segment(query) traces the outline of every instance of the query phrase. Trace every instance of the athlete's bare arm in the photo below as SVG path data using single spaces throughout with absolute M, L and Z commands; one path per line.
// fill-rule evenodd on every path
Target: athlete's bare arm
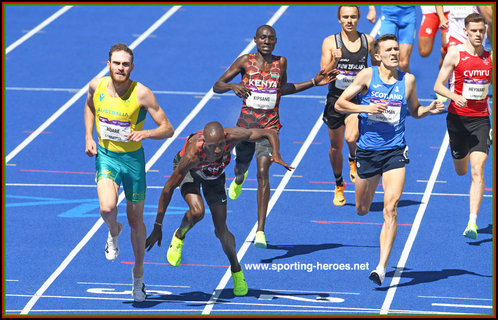
M 163 188 L 160 197 L 153 231 L 146 240 L 146 246 L 148 252 L 154 245 L 157 241 L 159 246 L 161 245 L 162 235 L 162 230 L 161 225 L 162 225 L 165 213 L 170 202 L 174 191 L 179 185 L 189 171 L 191 169 L 197 165 L 199 160 L 199 156 L 197 150 L 197 136 L 193 136 L 189 140 L 186 145 L 184 154 L 181 158 L 177 166 Z
M 288 83 L 286 69 L 287 71 L 287 61 L 285 57 L 281 57 L 280 61 L 281 83 L 281 94 L 282 96 L 299 92 L 306 90 L 314 86 L 322 86 L 334 81 L 337 73 L 337 71 L 334 66 L 330 63 L 323 68 L 316 74 L 313 80 L 309 80 L 304 82 L 298 83 Z
M 445 85 L 447 82 L 459 61 L 459 51 L 456 46 L 452 46 L 448 48 L 448 52 L 445 57 L 434 86 L 434 90 L 435 92 L 452 100 L 460 107 L 466 107 L 467 101 L 464 97 L 457 94 L 449 90 Z
M 97 86 L 101 78 L 95 78 L 90 81 L 88 93 L 84 111 L 85 133 L 86 146 L 85 149 L 86 154 L 91 157 L 97 154 L 97 148 L 95 140 L 93 138 L 93 129 L 95 122 L 95 110 L 93 102 L 93 96 Z
M 376 11 L 375 6 L 369 6 L 369 10 L 367 16 L 366 15 L 367 20 L 371 22 L 371 23 L 375 23 L 376 21 Z
M 409 111 L 413 118 L 418 119 L 423 118 L 431 114 L 441 113 L 444 109 L 444 105 L 441 101 L 437 100 L 433 100 L 430 105 L 425 107 L 421 105 L 418 99 L 416 91 L 416 82 L 415 78 L 412 74 L 406 73 L 405 76 L 405 88 L 407 104 Z
M 239 73 L 242 77 L 245 75 L 246 69 L 245 69 L 249 60 L 249 55 L 245 54 L 237 59 L 223 74 L 215 83 L 212 90 L 216 93 L 224 93 L 232 89 L 236 95 L 242 98 L 247 98 L 251 93 L 250 89 L 246 87 L 240 83 L 230 83 Z
M 342 51 L 340 48 L 336 48 L 335 37 L 333 34 L 325 38 L 322 44 L 322 52 L 320 64 L 320 68 L 323 69 L 327 66 L 332 62 L 332 68 L 336 67 L 342 55 Z
M 449 26 L 449 22 L 444 13 L 444 9 L 443 6 L 435 6 L 436 12 L 438 16 L 440 21 L 439 28 L 443 30 L 447 30 Z
M 131 141 L 140 141 L 148 138 L 157 140 L 169 138 L 174 134 L 174 130 L 166 115 L 163 110 L 159 105 L 154 95 L 150 89 L 139 83 L 137 85 L 137 96 L 140 107 L 145 109 L 151 116 L 151 117 L 158 127 L 154 129 L 138 131 L 134 131 L 127 135 L 124 135 Z
M 372 105 L 366 105 L 356 104 L 350 101 L 351 99 L 359 93 L 365 93 L 370 83 L 372 75 L 372 67 L 366 68 L 360 71 L 354 79 L 352 83 L 347 87 L 338 99 L 335 106 L 336 110 L 343 113 L 357 113 L 366 112 L 374 114 L 377 113 L 382 113 L 387 107 L 387 105 L 383 103 L 379 103 Z

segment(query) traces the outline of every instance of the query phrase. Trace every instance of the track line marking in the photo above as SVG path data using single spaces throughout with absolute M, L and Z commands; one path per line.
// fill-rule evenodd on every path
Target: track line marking
M 81 282 L 77 282 L 77 284 L 86 285 L 108 285 L 125 286 L 129 286 L 133 284 L 129 283 L 109 283 L 89 282 L 85 282 L 79 281 Z M 186 288 L 190 288 L 190 286 L 169 285 L 159 285 L 149 284 L 148 282 L 147 287 L 171 287 Z
M 48 288 L 64 270 L 79 252 L 93 236 L 104 222 L 101 216 L 90 230 L 64 260 L 59 266 L 43 284 L 28 302 L 20 313 L 22 314 L 28 314 L 38 300 Z M 181 6 L 174 6 L 160 18 L 136 40 L 130 46 L 132 49 L 138 46 L 147 36 L 155 30 L 177 11 Z M 75 97 L 79 94 L 82 94 L 87 90 L 88 84 L 83 88 L 82 88 L 78 94 L 73 97 L 70 101 L 74 101 L 71 104 L 67 103 L 64 105 L 68 105 L 66 109 L 76 101 Z M 49 120 L 53 118 L 51 122 L 46 121 L 41 127 L 35 130 L 41 132 L 45 128 L 41 128 L 46 124 L 46 127 L 58 117 L 52 116 Z M 117 206 L 125 198 L 123 191 L 119 196 Z M 106 66 L 99 74 L 104 74 L 108 71 Z M 147 164 L 147 168 L 152 165 L 151 160 Z M 30 135 L 31 139 L 28 143 L 37 136 Z M 24 146 L 16 152 L 10 159 L 21 150 Z M 157 161 L 156 153 L 153 158 Z M 58 114 L 62 114 L 64 110 Z M 172 140 L 174 139 L 168 139 L 168 141 Z
M 449 137 L 447 132 L 446 132 L 443 140 L 435 163 L 432 171 L 422 199 L 421 204 L 418 210 L 408 237 L 397 265 L 394 275 L 392 279 L 383 304 L 381 310 L 380 314 L 388 314 L 392 302 L 404 268 L 417 234 L 428 203 L 444 158 L 449 142 Z
M 15 91 L 43 91 L 66 92 L 78 92 L 79 89 L 69 88 L 46 88 L 24 87 L 5 87 L 6 92 L 7 90 Z M 152 90 L 155 95 L 160 94 L 188 95 L 198 96 L 204 94 L 203 92 L 179 91 Z M 321 95 L 307 95 L 296 93 L 298 94 L 287 95 L 282 97 L 282 99 L 322 99 L 325 97 Z M 226 92 L 228 93 L 218 94 L 214 93 L 214 98 L 220 97 L 218 98 L 227 97 L 237 97 L 235 94 Z M 419 98 L 419 101 L 424 102 L 430 102 L 434 100 L 429 98 Z M 320 103 L 325 103 L 325 100 L 321 100 Z M 493 101 L 489 100 L 488 103 Z
M 383 225 L 383 223 L 369 222 L 357 222 L 339 221 L 321 221 L 311 220 L 311 222 L 325 224 L 339 223 L 340 224 L 360 224 L 377 225 Z M 412 226 L 412 224 L 396 224 L 399 226 Z
M 32 36 L 52 22 L 64 13 L 73 7 L 74 6 L 64 6 L 64 7 L 60 9 L 55 13 L 41 23 L 26 34 L 13 43 L 8 47 L 6 48 L 5 53 L 6 54 L 10 53 L 13 50 L 18 46 L 27 40 Z
M 478 300 L 489 301 L 493 301 L 493 299 L 478 298 L 474 298 L 458 297 L 450 297 L 432 296 L 417 296 L 420 298 L 425 298 L 442 299 L 454 299 L 471 300 Z
M 18 183 L 5 183 L 4 186 L 27 187 L 64 187 L 71 188 L 69 187 L 84 188 L 95 188 L 95 185 L 86 185 L 64 184 L 40 184 Z M 321 193 L 331 193 L 335 191 L 327 189 L 326 190 L 312 189 L 285 189 L 282 191 L 289 192 L 301 192 L 314 193 L 312 192 Z M 470 194 L 463 194 L 441 193 L 432 193 L 431 196 L 449 196 L 468 197 Z M 404 195 L 422 195 L 425 193 L 419 192 L 403 192 Z M 146 188 L 155 189 L 160 189 L 164 188 L 164 185 L 160 186 L 150 186 L 150 185 Z M 241 190 L 248 191 L 257 191 L 257 188 L 244 188 Z M 354 193 L 354 190 L 345 190 L 346 193 Z M 489 198 L 493 197 L 493 195 L 486 195 L 486 194 L 482 197 Z M 383 191 L 376 191 L 375 194 L 383 194 Z M 277 190 L 273 188 L 269 191 L 274 191 Z M 233 178 L 229 179 L 226 180 L 233 180 Z M 168 175 L 164 177 L 169 177 Z M 491 191 L 491 189 L 488 190 Z
M 468 308 L 483 308 L 490 309 L 494 308 L 492 306 L 478 305 L 472 305 L 458 304 L 454 304 L 436 303 L 432 303 L 433 306 L 453 307 Z
M 187 266 L 206 267 L 221 267 L 226 268 L 231 266 L 228 265 L 217 265 L 199 264 L 180 264 L 180 266 Z M 144 264 L 157 265 L 164 265 L 171 266 L 171 264 L 170 263 L 162 262 L 144 262 Z M 133 265 L 135 263 L 132 261 L 121 261 L 121 263 L 125 264 L 129 264 Z
M 334 312 L 366 312 L 377 313 L 380 309 L 372 308 L 348 307 L 343 307 L 307 305 L 294 305 L 270 303 L 248 303 L 226 302 L 218 302 L 219 305 L 235 306 L 240 305 L 245 306 L 282 307 L 292 308 L 287 310 L 269 309 L 258 309 L 258 311 L 275 312 L 325 312 L 329 313 Z M 161 313 L 168 312 L 196 312 L 200 309 L 172 309 L 138 308 L 134 309 L 126 308 L 122 309 L 45 309 L 33 310 L 33 312 L 42 312 L 46 313 L 61 312 L 90 312 L 97 312 L 101 313 L 116 312 L 156 312 Z M 58 299 L 102 300 L 115 301 L 134 301 L 130 298 L 108 297 L 72 296 L 47 296 L 43 298 Z M 409 314 L 449 314 L 464 315 L 468 313 L 443 312 L 416 310 L 398 310 L 392 309 L 392 313 Z M 169 299 L 146 299 L 146 301 L 161 302 L 180 302 L 192 304 L 197 303 L 201 304 L 206 302 L 202 301 L 183 300 L 177 299 L 173 300 Z M 217 309 L 216 312 L 230 312 L 234 313 L 243 312 L 249 312 L 254 313 L 254 309 Z M 32 295 L 12 294 L 5 294 L 5 296 L 16 297 L 29 297 Z M 18 313 L 20 310 L 5 310 L 6 313 Z M 297 308 L 308 308 L 308 310 L 299 309 Z
M 360 295 L 360 293 L 350 292 L 337 292 L 317 291 L 301 290 L 281 289 L 274 289 L 264 288 L 260 290 L 263 290 L 275 292 L 290 292 L 307 293 L 326 294 L 343 294 Z
M 48 170 L 44 170 L 26 169 L 21 169 L 19 171 L 24 172 L 28 172 L 47 173 L 55 173 L 74 174 L 87 174 L 94 175 L 97 173 L 93 172 L 82 172 L 66 171 Z

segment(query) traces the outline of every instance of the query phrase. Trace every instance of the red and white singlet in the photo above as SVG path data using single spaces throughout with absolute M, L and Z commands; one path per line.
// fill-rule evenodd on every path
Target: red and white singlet
M 458 46 L 460 56 L 458 64 L 456 66 L 450 79 L 450 90 L 455 93 L 464 97 L 467 101 L 467 106 L 462 108 L 457 106 L 452 100 L 447 110 L 455 114 L 465 116 L 489 116 L 488 101 L 488 90 L 491 83 L 492 63 L 490 53 L 486 50 L 479 56 L 474 56 L 467 52 L 462 44 Z

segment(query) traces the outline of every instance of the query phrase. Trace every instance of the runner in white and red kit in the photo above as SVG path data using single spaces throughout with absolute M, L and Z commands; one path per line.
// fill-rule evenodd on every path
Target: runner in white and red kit
M 489 117 L 488 94 L 492 71 L 492 60 L 490 52 L 484 50 L 483 43 L 486 30 L 486 25 L 484 17 L 476 13 L 472 13 L 465 18 L 465 33 L 468 39 L 463 44 L 449 47 L 434 87 L 435 92 L 451 99 L 448 109 L 447 126 L 455 171 L 459 175 L 466 175 L 470 158 L 470 163 L 472 179 L 469 194 L 470 203 L 469 207 L 470 213 L 468 225 L 463 234 L 472 239 L 476 239 L 477 235 L 476 219 L 484 193 L 484 166 L 488 155 L 491 142 L 490 131 L 491 127 Z M 445 83 L 450 79 L 450 89 L 446 88 Z

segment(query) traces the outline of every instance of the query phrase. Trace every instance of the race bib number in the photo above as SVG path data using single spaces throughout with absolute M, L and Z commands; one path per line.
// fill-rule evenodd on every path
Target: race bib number
M 131 130 L 131 122 L 126 120 L 126 122 L 115 120 L 110 120 L 104 117 L 99 116 L 99 123 L 100 133 L 101 139 L 116 141 L 121 142 L 126 142 L 130 141 L 126 138 L 125 134 L 130 134 Z
M 370 98 L 370 105 L 378 103 L 384 103 L 388 105 L 387 109 L 383 113 L 379 114 L 368 114 L 368 120 L 371 121 L 383 122 L 388 123 L 392 125 L 396 125 L 399 123 L 401 111 L 402 101 L 393 101 L 375 98 Z
M 462 96 L 469 100 L 482 100 L 487 98 L 489 88 L 489 84 L 487 79 L 479 79 L 465 78 L 463 83 Z
M 263 109 L 267 110 L 275 108 L 277 101 L 277 89 L 273 88 L 265 88 L 261 89 L 251 88 L 251 94 L 246 100 L 246 106 L 257 109 Z
M 336 77 L 335 84 L 335 85 L 337 89 L 345 90 L 353 81 L 355 77 L 359 72 L 360 71 L 350 71 L 338 69 L 339 73 Z
M 465 18 L 470 14 L 474 12 L 473 7 L 471 6 L 451 6 L 450 9 L 450 14 L 453 15 L 454 18 L 461 19 Z

